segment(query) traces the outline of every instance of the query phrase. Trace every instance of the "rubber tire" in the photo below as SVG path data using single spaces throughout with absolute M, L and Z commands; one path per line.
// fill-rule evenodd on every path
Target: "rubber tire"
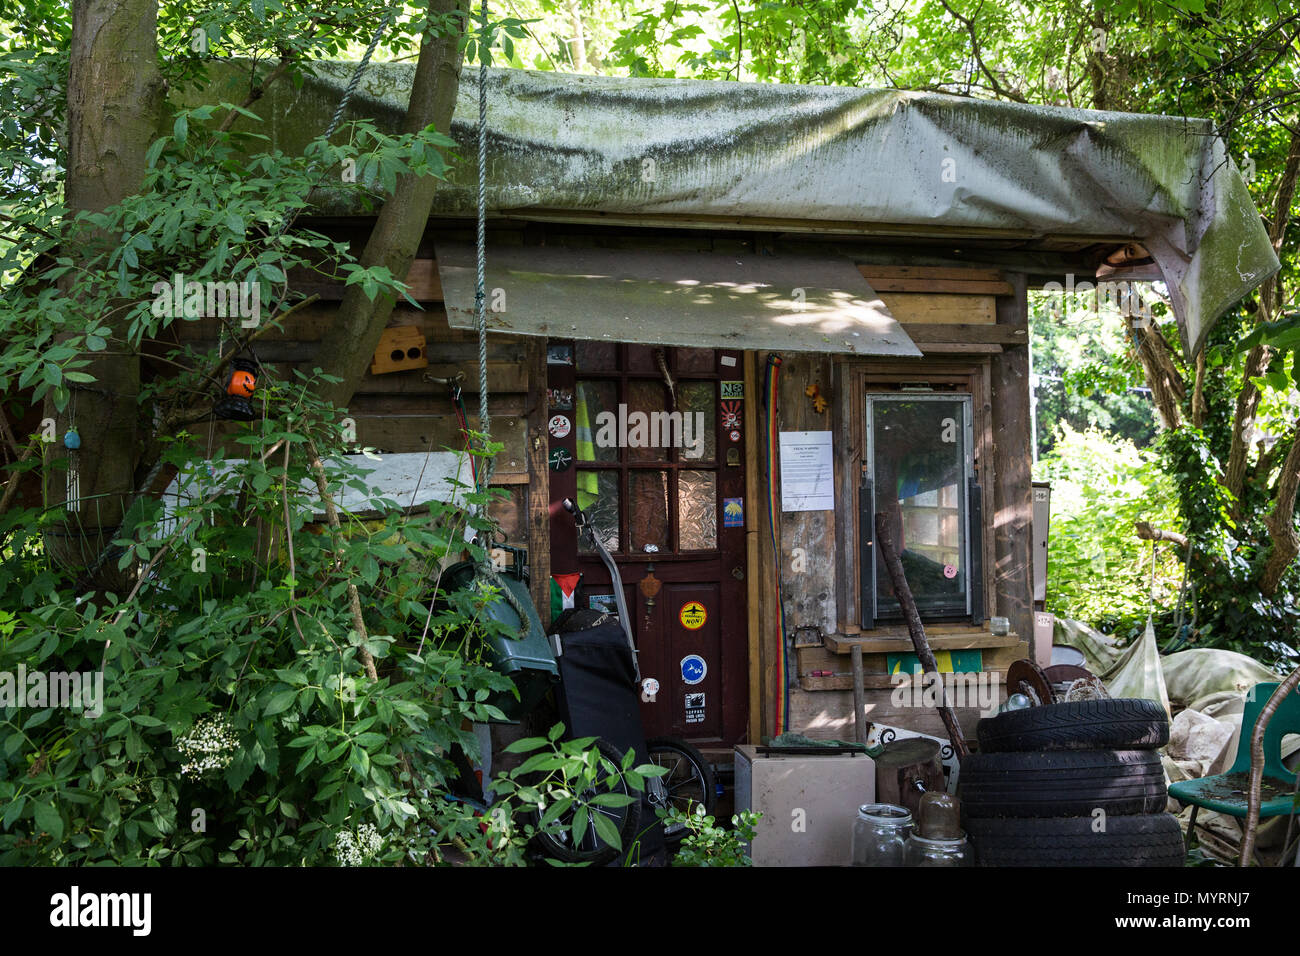
M 634 800 L 622 808 L 610 808 L 620 810 L 621 820 L 618 827 L 622 849 L 617 848 L 596 839 L 596 846 L 590 849 L 579 848 L 558 840 L 549 834 L 541 833 L 534 838 L 533 843 L 537 850 L 547 856 L 565 863 L 583 863 L 593 866 L 601 866 L 609 863 L 628 851 L 635 839 L 641 817 L 642 801 L 640 794 L 623 781 L 619 772 L 623 791 Z M 601 755 L 617 768 L 621 768 L 623 752 L 603 738 L 596 738 L 594 745 Z M 532 816 L 534 827 L 540 822 L 541 814 L 534 811 Z M 567 814 L 561 819 L 566 821 L 571 818 Z
M 706 815 L 711 815 L 716 805 L 716 781 L 709 763 L 695 747 L 680 738 L 666 736 L 647 739 L 647 748 L 650 761 L 655 762 L 656 753 L 670 755 L 682 758 L 690 769 L 690 778 L 674 785 L 669 774 L 658 778 L 668 783 L 670 789 L 669 800 L 685 811 L 683 799 L 703 804 Z M 670 849 L 675 849 L 687 835 L 686 829 L 671 831 L 665 826 L 665 839 Z M 697 783 L 703 792 L 698 795 L 693 785 Z
M 1122 750 L 1155 750 L 1167 744 L 1169 737 L 1169 720 L 1162 706 L 1157 701 L 1142 699 L 1105 699 L 1052 704 L 1011 711 L 978 721 L 977 732 L 980 753 L 1105 749 Z
M 969 754 L 961 763 L 959 789 L 964 814 L 970 818 L 1090 816 L 1098 807 L 1110 815 L 1163 813 L 1168 797 L 1163 768 L 1158 753 L 1146 750 L 1090 750 L 1031 753 Z
M 1107 817 L 1105 832 L 1093 832 L 1093 817 L 1069 817 L 1050 819 L 972 819 L 967 822 L 967 833 L 980 866 L 1033 867 L 1183 867 L 1186 855 L 1181 828 L 1176 817 L 1167 813 Z

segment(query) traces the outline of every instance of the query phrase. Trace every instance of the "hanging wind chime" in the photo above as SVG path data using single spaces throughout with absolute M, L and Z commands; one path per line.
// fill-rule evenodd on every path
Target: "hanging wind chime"
M 71 394 L 68 429 L 63 438 L 63 443 L 68 452 L 68 468 L 66 478 L 65 509 L 70 512 L 79 512 L 81 508 L 79 474 L 79 451 L 81 441 L 76 425 L 77 390 L 73 390 Z

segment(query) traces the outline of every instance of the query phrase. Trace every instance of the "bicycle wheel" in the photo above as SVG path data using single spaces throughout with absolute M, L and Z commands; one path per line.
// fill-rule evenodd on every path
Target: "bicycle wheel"
M 716 804 L 715 780 L 711 767 L 700 752 L 682 739 L 673 737 L 657 737 L 646 740 L 650 761 L 666 769 L 666 773 L 656 779 L 662 784 L 662 791 L 651 781 L 646 781 L 651 805 L 678 809 L 686 813 L 693 805 L 703 805 L 707 814 L 711 814 Z M 671 847 L 677 846 L 686 835 L 685 825 L 664 823 L 665 838 Z
M 600 782 L 580 795 L 584 802 L 600 794 L 613 793 L 633 798 L 625 806 L 588 806 L 588 823 L 576 841 L 571 830 L 578 808 L 572 807 L 558 818 L 557 825 L 548 832 L 539 833 L 534 841 L 535 846 L 544 854 L 562 862 L 586 864 L 596 866 L 608 863 L 627 850 L 637 830 L 641 813 L 641 795 L 626 781 L 621 772 L 623 753 L 604 739 L 597 738 L 594 745 L 601 757 Z M 597 833 L 594 814 L 601 814 L 612 822 L 619 834 L 621 848 L 609 844 Z M 534 826 L 543 814 L 533 811 Z

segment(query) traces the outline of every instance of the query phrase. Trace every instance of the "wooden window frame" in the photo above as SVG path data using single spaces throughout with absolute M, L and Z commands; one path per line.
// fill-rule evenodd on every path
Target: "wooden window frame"
M 867 359 L 836 360 L 833 373 L 836 443 L 847 452 L 837 458 L 835 471 L 837 540 L 836 601 L 839 632 L 846 634 L 877 633 L 898 629 L 896 621 L 878 622 L 870 632 L 861 628 L 861 572 L 858 545 L 861 540 L 857 496 L 865 462 L 865 393 L 886 392 L 904 384 L 925 382 L 971 395 L 973 471 L 982 492 L 981 541 L 983 604 L 985 621 L 994 607 L 995 586 L 993 432 L 990 358 L 931 356 L 909 364 Z

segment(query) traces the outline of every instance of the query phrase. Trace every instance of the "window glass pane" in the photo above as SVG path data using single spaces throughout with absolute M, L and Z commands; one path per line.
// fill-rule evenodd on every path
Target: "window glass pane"
M 713 373 L 715 367 L 714 360 L 714 349 L 678 349 L 676 353 L 676 371 L 684 374 Z
M 580 340 L 575 343 L 575 362 L 578 372 L 612 372 L 617 371 L 617 347 L 615 343 L 596 341 L 584 341 Z
M 713 550 L 717 548 L 716 473 L 711 471 L 682 470 L 678 473 L 679 509 L 679 535 L 681 551 L 704 550 Z
M 710 381 L 680 382 L 677 387 L 678 407 L 682 414 L 682 452 L 679 460 L 690 462 L 715 460 L 717 439 L 715 400 L 716 384 Z M 686 441 L 688 428 L 690 441 Z M 696 454 L 697 447 L 701 452 Z
M 577 502 L 609 551 L 614 552 L 619 550 L 619 472 L 615 470 L 600 471 L 578 469 L 576 473 Z M 584 536 L 579 536 L 579 550 L 585 553 L 592 553 L 592 549 L 585 544 Z
M 967 610 L 967 576 L 964 556 L 966 521 L 964 488 L 966 456 L 963 401 L 954 400 L 876 399 L 870 401 L 876 510 L 887 514 L 908 583 L 921 613 L 960 614 Z M 900 612 L 886 568 L 878 559 L 876 577 L 878 611 L 881 616 L 898 616 Z
M 673 440 L 672 429 L 664 427 L 668 422 L 669 401 L 668 392 L 663 382 L 658 380 L 630 380 L 628 384 L 627 419 L 626 439 L 629 450 L 629 460 L 659 462 L 668 460 L 668 443 Z
M 573 414 L 576 445 L 576 457 L 580 461 L 617 462 L 619 458 L 616 430 L 607 429 L 602 436 L 599 425 L 601 412 L 609 412 L 617 419 L 618 407 L 616 382 L 581 380 L 577 382 Z
M 653 553 L 669 551 L 669 477 L 667 471 L 638 469 L 629 472 L 629 529 L 632 553 Z
M 662 350 L 655 347 L 642 345 L 627 345 L 627 351 L 628 361 L 627 370 L 635 372 L 660 372 L 657 352 Z

